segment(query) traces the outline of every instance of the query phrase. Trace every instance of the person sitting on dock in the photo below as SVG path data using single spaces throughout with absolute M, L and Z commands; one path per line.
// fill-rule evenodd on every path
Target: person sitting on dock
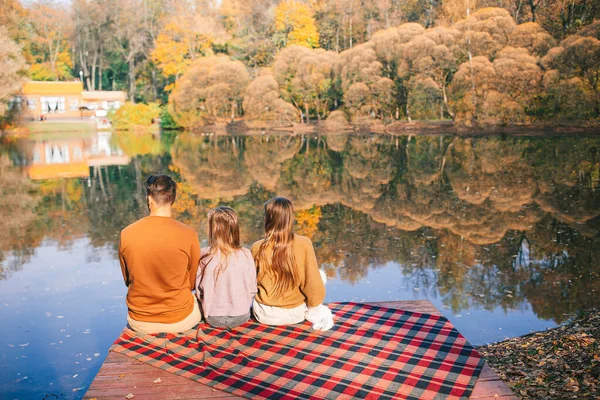
M 240 235 L 238 217 L 235 211 L 229 207 L 220 206 L 210 210 L 208 214 L 208 232 L 209 248 L 202 249 L 200 265 L 196 280 L 196 295 L 201 300 L 203 313 L 206 322 L 213 327 L 230 329 L 247 322 L 250 317 L 250 310 L 253 298 L 257 291 L 256 276 L 256 271 L 252 255 L 249 250 L 240 246 Z
M 135 222 L 123 229 L 120 236 L 119 253 L 122 272 L 128 290 L 126 300 L 128 308 L 128 323 L 133 330 L 142 334 L 183 332 L 192 328 L 199 323 L 201 316 L 197 300 L 192 293 L 194 287 L 200 256 L 200 247 L 196 230 L 171 218 L 171 209 L 176 197 L 176 183 L 168 175 L 152 175 L 146 180 L 147 202 L 150 215 Z
M 322 304 L 325 297 L 325 274 L 319 270 L 312 242 L 309 238 L 293 233 L 294 213 L 291 201 L 281 197 L 276 197 L 267 201 L 264 206 L 265 214 L 265 238 L 254 243 L 251 250 L 257 269 L 258 292 L 252 307 L 254 316 L 259 322 L 271 325 L 284 325 L 300 323 L 306 319 L 313 323 L 314 330 L 330 330 L 333 326 L 332 312 Z

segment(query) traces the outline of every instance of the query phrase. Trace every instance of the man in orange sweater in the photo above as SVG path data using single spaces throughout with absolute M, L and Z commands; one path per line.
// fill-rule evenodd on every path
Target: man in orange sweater
M 120 239 L 119 254 L 122 272 L 128 291 L 126 300 L 128 308 L 128 324 L 134 330 L 143 334 L 164 332 L 175 333 L 191 329 L 200 321 L 201 317 L 197 301 L 192 294 L 200 257 L 200 247 L 197 234 L 194 229 L 171 218 L 171 209 L 176 197 L 176 183 L 167 175 L 154 175 L 149 177 L 146 183 L 147 191 L 147 199 L 150 216 L 141 219 L 122 230 Z

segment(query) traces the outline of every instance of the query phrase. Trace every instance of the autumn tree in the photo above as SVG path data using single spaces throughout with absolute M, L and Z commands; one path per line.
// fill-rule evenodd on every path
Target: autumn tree
M 152 60 L 161 71 L 164 76 L 168 79 L 172 77 L 174 82 L 182 75 L 196 57 L 200 56 L 210 48 L 210 38 L 191 29 L 193 27 L 181 24 L 182 21 L 176 21 L 175 18 L 167 23 L 156 39 L 155 46 L 151 54 Z M 165 87 L 165 91 L 170 91 L 174 86 L 173 82 Z M 185 18 L 178 18 L 182 20 Z
M 449 26 L 456 23 L 461 20 L 465 19 L 478 8 L 477 0 L 447 0 L 442 2 L 438 15 L 438 21 L 441 26 Z
M 596 19 L 600 18 L 600 5 L 597 1 L 575 0 L 570 1 L 562 0 L 546 0 L 542 2 L 534 0 L 528 0 L 528 3 L 533 4 L 535 8 L 531 20 L 540 24 L 546 30 L 557 40 L 565 39 L 568 35 L 575 34 L 583 27 L 591 23 Z
M 315 17 L 320 37 L 320 46 L 329 50 L 342 51 L 368 41 L 377 31 L 395 26 L 405 21 L 405 13 L 401 4 L 394 0 L 380 0 L 368 2 L 362 2 L 358 0 L 321 0 L 312 2 L 315 12 Z
M 382 72 L 382 64 L 378 61 L 375 53 L 369 45 L 365 44 L 345 51 L 340 54 L 340 59 L 337 66 L 337 74 L 340 78 L 341 88 L 345 107 L 352 119 L 356 120 L 364 117 L 370 117 L 369 109 L 364 108 L 366 104 L 370 103 L 370 86 L 383 79 Z
M 284 46 L 293 45 L 297 45 L 312 48 L 319 47 L 319 33 L 315 24 L 314 13 L 310 5 L 298 0 L 285 0 L 277 6 L 275 13 L 275 30 L 282 33 Z
M 278 52 L 273 65 L 273 76 L 279 85 L 283 99 L 303 111 L 305 121 L 309 122 L 311 113 L 319 119 L 326 117 L 334 103 L 334 68 L 338 57 L 337 53 L 320 49 L 312 49 L 301 46 L 290 46 Z
M 106 39 L 114 28 L 114 20 L 111 14 L 111 3 L 107 0 L 76 0 L 72 4 L 75 23 L 72 40 L 73 40 L 76 65 L 80 67 L 88 90 L 103 90 L 103 74 L 107 63 L 106 58 L 110 49 L 111 41 Z
M 41 2 L 29 4 L 28 13 L 28 18 L 31 22 L 32 36 L 26 53 L 27 61 L 30 66 L 29 73 L 30 77 L 35 80 L 63 80 L 72 78 L 72 71 L 73 65 L 71 57 L 71 48 L 69 40 L 73 26 L 68 11 L 64 5 Z
M 410 122 L 410 112 L 408 107 L 408 97 L 411 74 L 412 60 L 408 55 L 408 43 L 415 37 L 422 34 L 425 30 L 423 26 L 417 23 L 406 23 L 399 26 L 387 29 L 376 33 L 369 42 L 376 54 L 378 60 L 382 65 L 382 75 L 394 82 L 394 89 L 396 100 L 395 118 L 398 119 L 401 111 Z
M 596 117 L 600 116 L 600 41 L 598 37 L 573 35 L 561 42 L 559 46 L 552 48 L 542 60 L 542 64 L 548 71 L 549 76 L 547 80 L 550 91 L 559 96 L 555 99 L 559 101 L 558 108 L 573 107 L 573 104 L 560 104 L 560 89 L 568 89 L 567 92 L 580 88 L 587 92 L 577 103 L 585 108 L 585 99 L 590 99 Z M 582 31 L 592 35 L 596 32 L 593 28 L 588 31 Z M 565 85 L 562 81 L 570 81 L 570 85 Z
M 4 27 L 6 35 L 19 44 L 23 45 L 25 41 L 29 40 L 30 36 L 30 24 L 28 10 L 17 0 L 4 0 L 0 2 L 0 26 Z
M 226 41 L 229 37 L 222 26 L 209 11 L 195 8 L 185 2 L 176 2 L 174 9 L 169 10 L 170 15 L 165 18 L 164 25 L 155 40 L 154 48 L 151 52 L 151 58 L 168 82 L 165 88 L 167 92 L 171 90 L 177 80 L 197 57 L 213 54 L 212 46 Z
M 244 96 L 243 105 L 244 116 L 247 122 L 252 126 L 287 126 L 291 125 L 299 120 L 299 111 L 291 104 L 284 101 L 281 97 L 279 85 L 272 75 L 270 69 L 264 69 L 249 85 Z
M 459 47 L 461 36 L 461 32 L 453 28 L 437 27 L 425 31 L 421 34 L 412 38 L 406 45 L 406 59 L 409 60 L 411 78 L 408 103 L 409 109 L 413 111 L 415 118 L 422 118 L 421 114 L 430 118 L 438 114 L 442 119 L 445 114 L 454 119 L 454 112 L 450 109 L 447 88 L 451 81 L 454 74 L 465 57 L 463 50 Z
M 182 76 L 177 83 L 169 99 L 169 111 L 179 125 L 189 128 L 208 123 L 214 123 L 220 120 L 227 120 L 232 121 L 236 116 L 241 114 L 241 103 L 250 78 L 246 68 L 240 61 L 232 61 L 228 56 L 221 55 L 200 58 L 196 60 Z
M 25 61 L 21 53 L 21 48 L 13 40 L 9 38 L 7 33 L 4 28 L 0 28 L 0 118 L 4 110 L 4 103 L 10 99 L 11 95 L 19 89 L 24 79 L 24 75 Z
M 484 124 L 490 123 L 495 124 L 520 123 L 529 121 L 534 98 L 541 92 L 542 71 L 537 63 L 537 59 L 531 55 L 527 49 L 507 47 L 497 53 L 493 62 L 482 56 L 473 57 L 472 63 L 465 62 L 459 68 L 450 87 L 452 103 L 456 110 L 457 120 L 469 124 L 475 119 Z
M 281 44 L 277 40 L 273 40 L 273 29 L 275 18 L 275 9 L 278 2 L 274 0 L 222 0 L 218 11 L 225 30 L 231 35 L 231 39 L 227 41 L 227 51 L 232 58 L 241 60 L 250 68 L 266 67 L 272 64 L 273 59 Z
M 541 58 L 552 48 L 556 46 L 556 42 L 548 32 L 535 22 L 528 22 L 519 25 L 514 29 L 510 43 L 514 47 L 522 47 L 528 49 L 531 54 Z
M 517 25 L 507 10 L 500 8 L 482 8 L 473 13 L 467 18 L 456 23 L 454 27 L 463 33 L 463 40 L 460 46 L 466 51 L 470 52 L 473 57 L 478 56 L 484 56 L 492 60 L 497 52 L 509 44 L 510 44 L 513 33 Z
M 127 79 L 129 98 L 135 102 L 136 97 L 136 75 L 141 62 L 141 58 L 146 52 L 151 42 L 145 22 L 147 15 L 144 15 L 144 3 L 140 0 L 126 0 L 118 2 L 115 11 L 115 29 L 113 34 L 114 44 L 114 51 L 118 54 L 127 69 Z

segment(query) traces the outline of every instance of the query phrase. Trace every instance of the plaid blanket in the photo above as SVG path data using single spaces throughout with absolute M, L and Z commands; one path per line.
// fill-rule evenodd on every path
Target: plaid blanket
M 483 359 L 445 317 L 353 303 L 335 303 L 329 305 L 334 314 L 335 328 L 326 332 L 314 332 L 309 323 L 278 327 L 263 325 L 252 320 L 233 330 L 215 329 L 202 322 L 198 332 L 190 331 L 179 334 L 139 335 L 126 328 L 110 349 L 157 367 L 231 393 L 248 398 L 307 399 L 355 398 L 366 399 L 426 399 L 469 398 L 484 363 Z

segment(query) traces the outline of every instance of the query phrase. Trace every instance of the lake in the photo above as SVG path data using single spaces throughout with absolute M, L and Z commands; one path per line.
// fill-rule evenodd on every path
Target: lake
M 312 238 L 319 263 L 329 277 L 326 302 L 429 299 L 475 346 L 556 326 L 582 310 L 600 306 L 600 138 L 579 136 L 547 137 L 509 137 L 297 135 L 220 136 L 183 133 L 158 136 L 123 132 L 76 135 L 57 132 L 24 139 L 5 139 L 0 146 L 0 335 L 0 392 L 3 398 L 81 398 L 126 322 L 125 289 L 117 256 L 119 230 L 147 214 L 143 181 L 152 173 L 169 173 L 180 183 L 174 217 L 198 230 L 202 246 L 206 245 L 207 210 L 218 205 L 229 205 L 239 213 L 243 242 L 247 246 L 262 236 L 262 203 L 276 194 L 290 198 L 296 207 L 296 232 Z

